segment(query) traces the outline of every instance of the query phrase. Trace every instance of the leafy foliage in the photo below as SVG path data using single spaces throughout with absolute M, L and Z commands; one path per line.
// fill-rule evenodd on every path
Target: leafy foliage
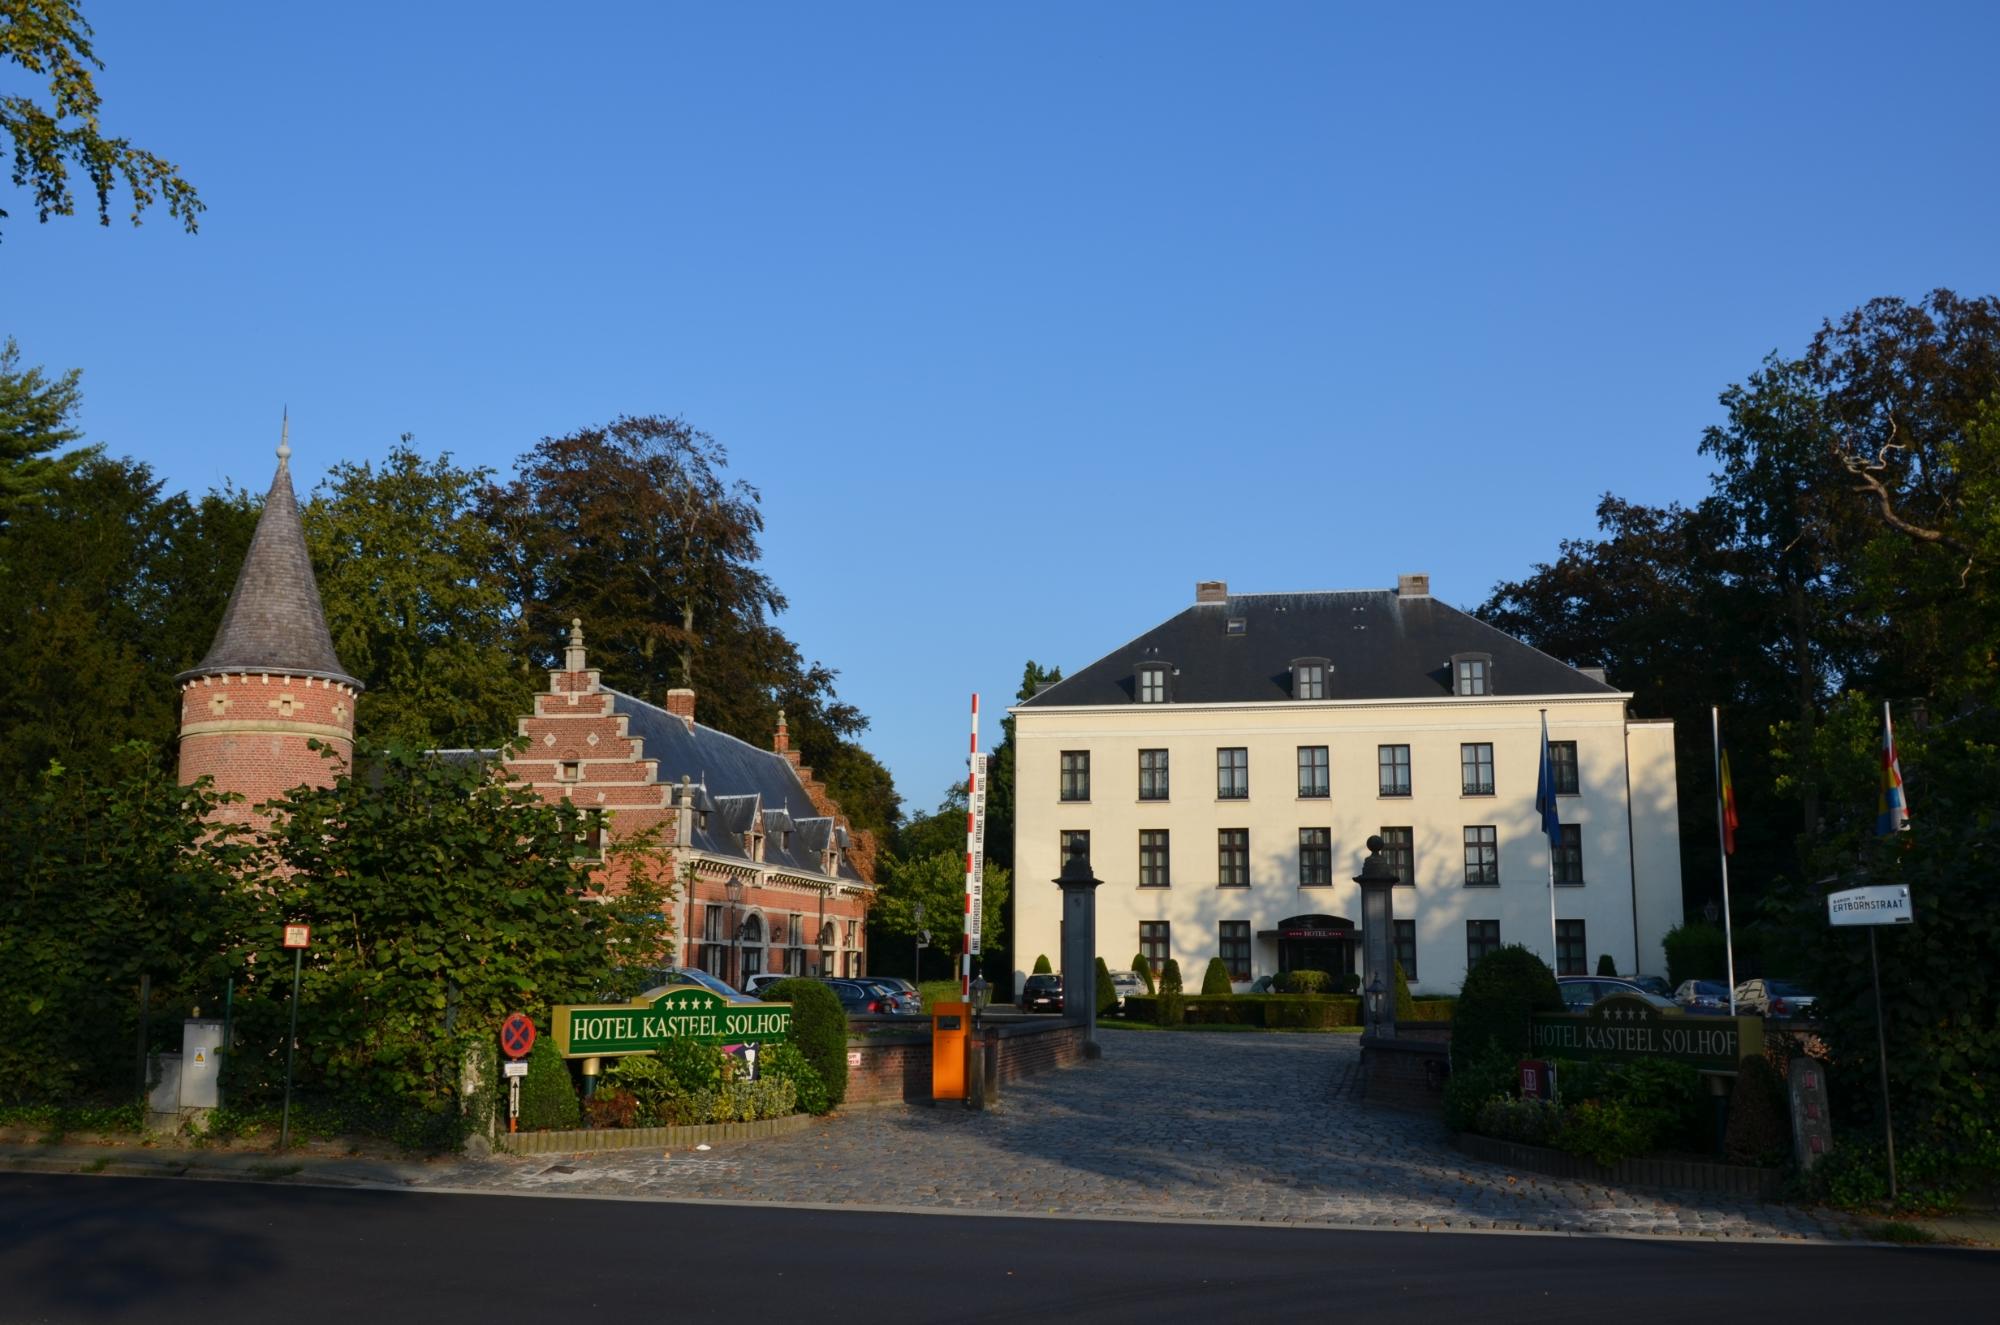
M 54 454 L 81 440 L 83 434 L 72 423 L 81 403 L 80 370 L 72 369 L 51 379 L 40 367 L 22 368 L 18 344 L 10 335 L 0 347 L 0 529 L 4 527 L 12 511 L 52 483 L 73 476 L 82 463 L 99 455 L 96 447 Z
M 327 788 L 298 788 L 274 805 L 280 814 L 271 832 L 273 876 L 261 894 L 267 945 L 285 920 L 311 921 L 315 940 L 306 962 L 300 1016 L 300 1080 L 326 1090 L 408 1101 L 442 1111 L 454 1097 L 466 1040 L 490 1035 L 509 1012 L 525 1011 L 543 1025 L 553 1003 L 630 996 L 672 941 L 662 861 L 644 835 L 625 838 L 611 849 L 625 888 L 615 895 L 571 859 L 591 816 L 567 802 L 548 803 L 528 789 L 496 780 L 484 764 L 439 760 L 405 748 L 361 744 L 356 749 L 356 772 L 341 772 Z M 245 1034 L 254 1042 L 279 1038 L 283 976 L 267 961 L 239 999 Z M 265 1068 L 238 1085 L 269 1090 L 268 1055 L 246 1054 L 239 1065 Z
M 1228 995 L 1233 991 L 1227 966 L 1219 956 L 1211 958 L 1205 969 L 1201 989 L 1202 995 Z
M 79 170 L 96 196 L 100 224 L 110 225 L 110 196 L 121 181 L 132 196 L 131 221 L 136 227 L 144 210 L 158 202 L 192 234 L 205 205 L 173 164 L 121 137 L 105 137 L 99 122 L 100 99 L 91 70 L 103 68 L 91 44 L 92 31 L 73 0 L 0 0 L 0 58 L 47 82 L 45 101 L 18 94 L 0 96 L 0 128 L 13 142 L 12 182 L 30 191 L 39 221 L 75 214 L 71 169 Z
M 1176 959 L 1169 957 L 1162 968 L 1160 979 L 1159 992 L 1163 995 L 1180 995 L 1183 991 L 1182 974 Z
M 1615 977 L 1618 973 L 1615 960 L 1609 952 L 1600 955 L 1597 966 L 1596 974 L 1601 977 Z
M 1512 1061 L 1525 1056 L 1530 1045 L 1530 1019 L 1533 1012 L 1561 1010 L 1562 1000 L 1554 975 L 1537 955 L 1515 944 L 1489 953 L 1473 966 L 1465 978 L 1455 1010 L 1451 1048 L 1453 1071 L 1497 1055 Z
M 400 743 L 422 748 L 491 748 L 512 736 L 518 716 L 532 711 L 534 679 L 510 651 L 514 608 L 495 569 L 502 555 L 498 535 L 478 514 L 477 500 L 492 471 L 456 468 L 447 454 L 428 461 L 411 448 L 407 434 L 378 468 L 369 463 L 336 462 L 302 516 L 335 652 L 365 685 L 356 726 L 379 744 Z
M 1726 982 L 1728 966 L 1725 934 L 1720 926 L 1703 921 L 1688 921 L 1668 931 L 1664 939 L 1668 982 L 1676 988 L 1687 980 L 1704 979 Z
M 1413 1021 L 1417 1019 L 1416 1005 L 1411 993 L 1408 980 L 1399 961 L 1394 964 L 1394 998 L 1395 1014 L 1398 1021 Z
M 135 1091 L 133 1048 L 137 1030 L 140 977 L 151 977 L 155 1048 L 179 1049 L 178 1018 L 194 1005 L 219 1010 L 226 979 L 245 980 L 259 903 L 249 849 L 235 832 L 203 822 L 222 800 L 204 783 L 182 788 L 148 746 L 120 746 L 97 775 L 53 765 L 0 820 L 0 1003 L 0 1104 L 33 1101 L 72 1105 L 94 1096 L 122 1097 Z
M 525 1130 L 565 1130 L 577 1128 L 581 1120 L 581 1110 L 568 1065 L 557 1051 L 551 1038 L 539 1038 L 529 1055 L 527 1075 L 523 1078 L 520 1096 L 519 1126 Z
M 1157 992 L 1155 979 L 1150 963 L 1143 954 L 1137 954 L 1133 959 L 1131 971 L 1139 977 L 1147 994 L 1151 995 Z
M 821 1116 L 829 1111 L 831 1104 L 824 1080 L 795 1042 L 786 1041 L 765 1046 L 760 1053 L 760 1069 L 767 1078 L 788 1082 L 793 1088 L 797 1110 Z
M 790 1040 L 818 1076 L 824 1088 L 824 1113 L 838 1107 L 844 1100 L 847 1086 L 847 1056 L 848 1020 L 834 991 L 817 981 L 794 979 L 778 982 L 763 993 L 766 1001 L 790 1003 L 794 1012 Z
M 1326 972 L 1307 968 L 1280 973 L 1274 980 L 1274 986 L 1279 992 L 1308 995 L 1324 994 L 1330 992 L 1333 986 L 1332 977 Z
M 1032 973 L 1037 974 L 1046 974 L 1053 973 L 1053 968 L 1049 959 L 1046 954 L 1039 954 L 1035 960 Z

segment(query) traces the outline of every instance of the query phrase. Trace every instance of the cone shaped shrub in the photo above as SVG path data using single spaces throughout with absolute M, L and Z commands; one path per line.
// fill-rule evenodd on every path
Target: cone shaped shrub
M 825 1086 L 824 1113 L 843 1102 L 847 1085 L 847 1053 L 848 1019 L 837 995 L 826 985 L 814 980 L 791 979 L 779 982 L 762 992 L 765 1001 L 790 1003 L 792 1010 L 791 1042 L 797 1046 Z M 819 1097 L 801 1089 L 798 1097 L 818 1102 Z
M 1141 954 L 1134 957 L 1131 968 L 1134 974 L 1140 978 L 1147 994 L 1152 995 L 1158 993 L 1150 962 Z
M 1049 959 L 1045 953 L 1037 956 L 1033 968 L 1033 973 L 1038 974 L 1052 973 L 1053 969 Z
M 1118 1005 L 1118 994 L 1107 965 L 1102 957 L 1095 959 L 1095 992 L 1098 1016 L 1103 1016 L 1115 1011 Z
M 1201 990 L 1203 996 L 1226 995 L 1232 993 L 1232 986 L 1227 966 L 1218 955 L 1211 958 L 1204 972 Z
M 1454 1014 L 1450 1056 L 1454 1072 L 1493 1054 L 1512 1060 L 1527 1057 L 1531 1042 L 1531 1013 L 1538 1011 L 1561 1011 L 1564 1002 L 1550 968 L 1537 956 L 1520 945 L 1499 948 L 1483 958 L 1467 973 Z
M 1183 994 L 1182 975 L 1176 959 L 1168 958 L 1161 972 L 1159 991 L 1163 994 Z
M 1618 973 L 1614 959 L 1609 953 L 1600 955 L 1595 974 L 1600 977 L 1616 977 Z
M 566 1130 L 578 1128 L 581 1120 L 581 1110 L 567 1064 L 557 1051 L 552 1036 L 538 1039 L 528 1058 L 528 1073 L 522 1081 L 519 1126 L 522 1130 Z
M 1399 961 L 1394 966 L 1394 996 L 1395 1016 L 1399 1022 L 1413 1021 L 1416 1017 L 1415 1005 L 1412 998 L 1406 974 Z

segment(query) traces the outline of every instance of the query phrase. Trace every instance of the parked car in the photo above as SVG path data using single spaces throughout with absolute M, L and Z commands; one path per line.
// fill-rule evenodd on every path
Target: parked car
M 677 985 L 694 985 L 705 989 L 735 1003 L 755 1003 L 757 999 L 737 990 L 718 978 L 696 968 L 674 967 L 651 973 L 648 983 L 649 990 Z
M 1117 1008 L 1122 1012 L 1127 997 L 1144 994 L 1144 985 L 1135 973 L 1128 971 L 1111 973 L 1111 981 L 1117 993 L 1118 999 Z
M 851 1015 L 881 1015 L 895 1012 L 893 1001 L 884 991 L 873 990 L 860 981 L 848 978 L 819 978 L 818 982 L 824 984 L 834 991 L 845 1011 Z
M 1665 977 L 1654 975 L 1631 975 L 1616 977 L 1636 985 L 1646 992 L 1667 998 L 1674 998 L 1674 990 Z
M 1649 992 L 1630 980 L 1610 977 L 1559 977 L 1557 983 L 1566 1007 L 1571 1011 L 1585 1011 L 1604 998 L 1616 995 L 1638 998 L 1657 1008 L 1676 1011 L 1679 1007 L 1673 1000 Z
M 1726 982 L 1713 980 L 1689 980 L 1683 982 L 1675 992 L 1675 1002 L 1685 1012 L 1697 1015 L 1727 1015 L 1730 1010 L 1729 990 Z
M 1735 991 L 1739 1015 L 1754 1015 L 1772 1018 L 1790 1018 L 1810 1015 L 1816 997 L 1789 980 L 1761 978 L 1740 983 Z
M 1024 1012 L 1061 1013 L 1063 1006 L 1062 975 L 1054 973 L 1030 974 L 1024 983 L 1020 1000 L 1020 1006 Z
M 754 997 L 762 997 L 762 992 L 775 984 L 793 977 L 783 972 L 763 972 L 749 977 L 745 985 L 745 991 Z
M 914 990 L 904 988 L 901 984 L 887 978 L 873 977 L 853 977 L 854 982 L 860 984 L 885 1002 L 887 1011 L 898 1014 L 915 1015 L 922 1013 L 922 997 Z

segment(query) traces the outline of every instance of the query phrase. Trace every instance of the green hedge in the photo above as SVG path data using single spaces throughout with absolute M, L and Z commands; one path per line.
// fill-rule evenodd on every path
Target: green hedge
M 1164 996 L 1131 995 L 1126 998 L 1125 1013 L 1127 1020 L 1172 1025 L 1238 1025 L 1278 1029 L 1325 1029 L 1359 1024 L 1360 999 L 1350 996 L 1266 995 Z M 1171 1014 L 1177 1002 L 1181 1015 L 1177 1018 Z
M 1430 997 L 1416 997 L 1411 1000 L 1411 1011 L 1407 1016 L 1399 1012 L 1399 1019 L 1420 1022 L 1450 1022 L 1453 1018 L 1457 999 L 1452 996 L 1434 996 Z
M 789 1038 L 820 1078 L 828 1111 L 843 1103 L 847 1086 L 847 1057 L 848 1019 L 835 992 L 828 986 L 817 981 L 794 978 L 777 983 L 764 991 L 765 1001 L 790 1003 L 794 1017 Z

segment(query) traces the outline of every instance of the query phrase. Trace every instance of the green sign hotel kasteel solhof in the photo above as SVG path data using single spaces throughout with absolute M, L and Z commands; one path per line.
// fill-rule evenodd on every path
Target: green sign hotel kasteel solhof
M 1532 1051 L 1539 1058 L 1626 1061 L 1645 1058 L 1661 1058 L 1682 1062 L 1703 1070 L 1734 1072 L 1742 1057 L 1762 1055 L 1764 1030 L 1760 1018 L 1701 1016 L 1665 1011 L 1640 999 L 1613 996 L 1600 1001 L 1583 1014 L 1536 1013 L 1532 1020 Z
M 792 1006 L 782 1003 L 733 1003 L 699 986 L 677 985 L 648 991 L 626 1004 L 594 1005 L 559 1005 L 552 1010 L 552 1033 L 559 1052 L 568 1058 L 620 1056 L 657 1051 L 669 1039 L 691 1039 L 719 1044 L 780 1041 L 790 1035 Z

